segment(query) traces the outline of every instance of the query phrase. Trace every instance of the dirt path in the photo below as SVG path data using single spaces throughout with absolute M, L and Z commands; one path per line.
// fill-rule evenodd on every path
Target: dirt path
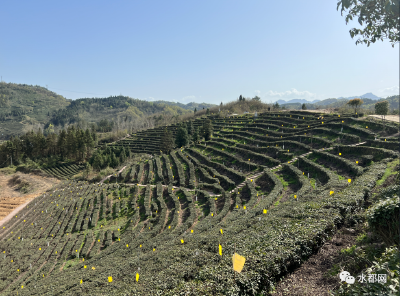
M 55 185 L 60 183 L 60 179 L 44 177 L 31 174 L 25 174 L 17 172 L 18 173 L 7 175 L 0 174 L 0 226 L 7 222 L 11 217 L 17 213 L 33 199 L 47 191 Z M 20 189 L 22 185 L 29 191 L 25 195 Z
M 385 121 L 387 121 L 400 122 L 400 118 L 399 115 L 386 115 L 385 117 Z M 373 117 L 376 118 L 381 119 L 381 116 L 379 115 L 369 115 L 369 117 Z
M 338 259 L 340 255 L 340 249 L 352 246 L 355 243 L 357 231 L 352 234 L 344 233 L 342 231 L 338 231 L 331 240 L 326 242 L 319 250 L 318 253 L 313 255 L 298 268 L 277 283 L 276 288 L 272 295 L 277 296 L 284 296 L 310 295 L 329 296 L 331 291 L 332 291 L 339 286 L 340 279 L 327 278 L 326 275 L 329 270 Z

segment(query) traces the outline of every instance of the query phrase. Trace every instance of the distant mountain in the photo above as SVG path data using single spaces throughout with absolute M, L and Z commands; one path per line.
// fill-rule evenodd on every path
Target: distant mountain
M 163 101 L 159 100 L 161 101 L 152 101 L 155 103 L 161 104 L 165 104 L 171 106 L 176 106 L 184 109 L 194 111 L 195 109 L 200 110 L 204 108 L 205 109 L 213 107 L 218 105 L 212 104 L 204 103 L 199 103 L 191 102 L 187 104 L 185 104 L 177 102 L 178 103 L 167 101 Z
M 282 100 L 278 100 L 277 102 L 278 104 L 282 104 L 299 103 L 315 103 L 320 101 L 321 100 L 308 101 L 304 99 L 293 99 L 288 101 Z
M 367 99 L 378 100 L 383 99 L 371 93 L 366 93 L 366 94 L 359 96 L 355 96 L 344 98 L 345 97 L 340 97 L 337 99 L 345 99 L 349 100 L 357 98 L 363 98 Z

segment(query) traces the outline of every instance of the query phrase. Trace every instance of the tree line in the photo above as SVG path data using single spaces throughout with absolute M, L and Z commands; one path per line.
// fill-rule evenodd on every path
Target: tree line
M 37 132 L 31 131 L 26 133 L 18 137 L 11 137 L 11 139 L 3 143 L 0 147 L 0 167 L 8 166 L 11 162 L 15 165 L 25 163 L 27 159 L 34 160 L 40 160 L 46 164 L 46 159 L 55 159 L 63 161 L 69 160 L 76 161 L 82 161 L 91 155 L 97 141 L 97 134 L 88 129 L 84 130 L 71 124 L 67 129 L 62 129 L 58 134 L 50 131 L 45 136 L 40 128 Z
M 187 145 L 192 142 L 196 142 L 200 141 L 204 139 L 207 141 L 211 139 L 213 132 L 213 128 L 212 123 L 210 119 L 206 119 L 201 127 L 193 127 L 193 121 L 191 120 L 181 123 L 178 128 L 175 138 L 170 130 L 166 129 L 161 138 L 161 148 L 160 150 L 164 153 L 168 153 L 175 147 L 182 147 Z

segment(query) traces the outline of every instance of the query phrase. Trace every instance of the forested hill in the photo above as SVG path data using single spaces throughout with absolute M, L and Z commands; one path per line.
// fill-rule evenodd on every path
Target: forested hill
M 62 96 L 50 91 L 43 87 L 30 85 L 0 82 L 0 139 L 5 139 L 12 135 L 21 134 L 24 130 L 24 126 L 31 126 L 37 124 L 44 124 L 48 122 L 50 114 L 55 111 L 66 107 L 70 104 L 70 100 L 68 100 Z
M 192 113 L 195 109 L 199 110 L 204 108 L 208 108 L 216 105 L 201 103 L 203 104 L 193 103 L 186 104 L 162 101 L 151 102 L 132 98 L 125 96 L 113 96 L 106 98 L 85 98 L 74 100 L 69 100 L 43 87 L 30 85 L 0 82 L 0 140 L 6 140 L 13 136 L 17 136 L 34 129 L 42 128 L 42 130 L 46 128 L 51 124 L 62 127 L 67 124 L 72 124 L 83 121 L 89 124 L 94 123 L 98 125 L 105 122 L 108 127 L 113 126 L 120 121 L 124 121 L 125 123 L 142 121 L 149 116 L 152 116 L 155 123 L 163 121 L 168 121 L 172 117 Z
M 171 102 L 151 102 L 132 98 L 125 96 L 112 96 L 107 98 L 83 98 L 72 101 L 70 105 L 53 113 L 49 122 L 55 125 L 61 125 L 74 123 L 82 119 L 89 123 L 99 122 L 100 119 L 106 119 L 110 121 L 115 121 L 119 118 L 126 120 L 131 120 L 159 113 L 170 115 L 180 115 L 191 112 L 185 108 L 182 108 L 175 103 L 169 104 Z

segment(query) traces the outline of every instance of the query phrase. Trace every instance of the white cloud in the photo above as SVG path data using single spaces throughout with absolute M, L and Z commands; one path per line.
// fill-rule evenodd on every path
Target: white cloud
M 179 100 L 176 100 L 182 103 L 186 103 L 193 102 L 196 98 L 196 96 L 192 95 L 188 95 L 190 96 L 186 96 Z
M 391 87 L 390 87 L 378 90 L 378 95 L 398 95 L 399 93 L 399 86 L 393 86 Z

